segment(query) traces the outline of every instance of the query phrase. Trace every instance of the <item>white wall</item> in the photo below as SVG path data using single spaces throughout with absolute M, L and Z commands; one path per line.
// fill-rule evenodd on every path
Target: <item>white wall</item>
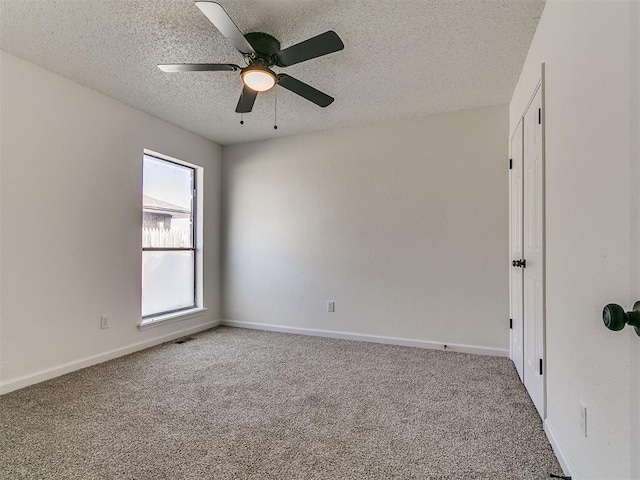
M 556 440 L 575 479 L 621 479 L 630 477 L 630 409 L 629 332 L 610 333 L 602 324 L 601 309 L 611 301 L 630 308 L 630 209 L 631 203 L 630 182 L 630 2 L 572 1 L 548 0 L 510 106 L 510 133 L 514 130 L 539 79 L 541 62 L 546 63 L 546 177 L 547 367 L 548 413 L 546 427 Z M 588 410 L 588 438 L 582 436 L 579 420 L 579 402 L 584 402 Z M 640 291 L 632 296 L 640 300 Z
M 223 275 L 224 319 L 237 321 L 497 348 L 508 349 L 508 286 L 506 260 L 508 233 L 507 107 L 499 106 L 368 127 L 338 130 L 225 147 L 223 151 Z M 326 313 L 327 300 L 336 301 L 336 313 Z
M 52 369 L 58 374 L 96 360 L 94 356 L 119 354 L 149 345 L 184 329 L 208 324 L 220 318 L 219 256 L 221 148 L 216 144 L 143 113 L 1 51 L 0 99 L 2 128 L 0 204 L 2 208 L 0 243 L 1 286 L 0 325 L 0 388 L 5 391 L 53 375 L 45 371 Z M 208 310 L 204 316 L 144 331 L 137 330 L 141 313 L 141 193 L 143 148 L 148 148 L 204 167 L 204 302 Z M 110 316 L 110 328 L 104 331 L 99 328 L 101 313 Z

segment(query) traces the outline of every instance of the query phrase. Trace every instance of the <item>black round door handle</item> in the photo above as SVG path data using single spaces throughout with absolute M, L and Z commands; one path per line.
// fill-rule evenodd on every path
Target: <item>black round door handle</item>
M 627 324 L 634 327 L 636 334 L 640 336 L 640 301 L 635 303 L 632 311 L 626 312 L 620 305 L 614 304 L 609 304 L 604 307 L 602 315 L 605 326 L 612 331 L 621 331 Z
M 517 267 L 526 268 L 526 260 L 524 259 L 520 259 L 522 260 L 514 260 L 512 261 L 512 265 L 513 267 Z
M 520 261 L 514 260 L 512 261 L 512 265 L 513 267 L 517 267 L 519 266 L 518 263 Z

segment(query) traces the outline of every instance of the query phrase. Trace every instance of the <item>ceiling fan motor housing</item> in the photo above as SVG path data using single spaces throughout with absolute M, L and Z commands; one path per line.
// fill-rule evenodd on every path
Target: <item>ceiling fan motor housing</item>
M 271 35 L 261 32 L 254 32 L 243 35 L 256 52 L 256 58 L 268 64 L 264 66 L 274 65 L 273 56 L 281 50 L 281 46 L 279 41 Z

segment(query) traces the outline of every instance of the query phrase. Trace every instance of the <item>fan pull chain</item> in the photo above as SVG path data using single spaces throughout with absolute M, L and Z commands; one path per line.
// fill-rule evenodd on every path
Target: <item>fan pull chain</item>
M 276 87 L 275 92 L 274 111 L 274 127 L 272 127 L 276 130 L 278 129 L 277 122 L 277 99 L 278 95 L 277 93 L 278 91 Z
M 244 87 L 241 93 L 241 119 L 240 124 L 243 125 L 244 125 L 243 115 L 244 109 Z

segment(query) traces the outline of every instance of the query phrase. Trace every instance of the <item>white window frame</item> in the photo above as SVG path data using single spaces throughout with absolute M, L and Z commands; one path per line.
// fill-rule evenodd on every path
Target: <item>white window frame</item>
M 194 272 L 194 292 L 195 306 L 169 312 L 164 312 L 143 317 L 137 327 L 142 330 L 203 315 L 206 311 L 203 302 L 203 229 L 204 188 L 204 171 L 203 167 L 148 149 L 143 149 L 143 155 L 174 163 L 194 170 L 194 226 L 193 230 Z M 142 238 L 140 238 L 141 251 L 140 260 L 140 271 L 142 271 Z M 140 305 L 142 305 L 142 290 L 140 290 Z M 142 216 L 142 207 L 139 214 Z M 142 217 L 140 224 L 142 225 Z

